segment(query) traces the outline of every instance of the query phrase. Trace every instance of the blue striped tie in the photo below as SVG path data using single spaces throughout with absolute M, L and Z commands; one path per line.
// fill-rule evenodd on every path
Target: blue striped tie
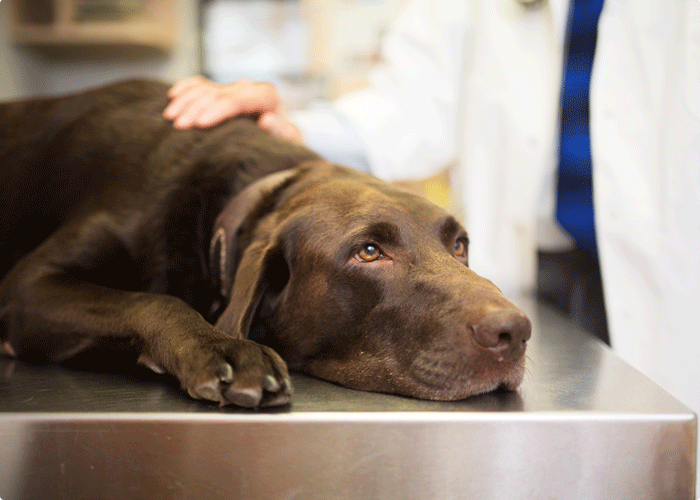
M 598 20 L 604 0 L 572 0 L 568 38 L 568 49 L 561 98 L 562 115 L 561 116 L 560 155 L 556 217 L 560 224 L 572 237 L 580 248 L 584 249 L 591 257 L 597 258 L 596 242 L 593 211 L 589 120 L 589 92 L 590 76 L 596 44 Z

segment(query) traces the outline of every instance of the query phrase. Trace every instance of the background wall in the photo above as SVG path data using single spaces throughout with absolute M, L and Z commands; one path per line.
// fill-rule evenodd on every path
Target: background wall
M 282 2 L 278 0 L 210 0 L 203 2 L 196 0 L 175 0 L 177 21 L 175 47 L 171 53 L 156 55 L 131 54 L 120 49 L 92 50 L 57 48 L 50 51 L 13 43 L 11 39 L 11 3 L 19 0 L 0 0 L 0 99 L 67 92 L 123 78 L 145 76 L 172 81 L 198 73 L 207 72 L 216 79 L 229 81 L 241 77 L 272 79 L 269 74 L 281 65 L 270 64 L 270 55 L 284 58 L 293 74 L 287 74 L 295 84 L 309 82 L 316 97 L 334 98 L 363 84 L 368 70 L 377 61 L 380 38 L 397 11 L 406 0 L 301 0 Z M 199 10 L 203 5 L 204 47 L 209 52 L 200 57 Z M 250 57 L 256 45 L 262 57 Z M 258 74 L 251 74 L 251 64 Z M 260 51 L 260 45 L 270 45 Z
M 0 1 L 0 80 L 0 99 L 4 100 L 34 95 L 44 95 L 66 92 L 101 84 L 119 79 L 144 76 L 172 81 L 199 73 L 198 1 L 194 0 L 177 0 L 176 6 L 177 10 L 176 42 L 173 51 L 167 54 L 151 54 L 147 56 L 114 50 L 84 52 L 67 49 L 54 50 L 49 53 L 40 49 L 12 44 L 10 37 L 10 10 L 7 4 L 13 0 Z
M 0 69 L 0 99 L 5 100 L 23 96 L 27 94 L 32 80 L 32 71 L 36 69 L 36 65 L 33 63 L 31 54 L 27 54 L 13 46 L 10 40 L 9 33 L 10 27 L 7 3 L 0 2 Z

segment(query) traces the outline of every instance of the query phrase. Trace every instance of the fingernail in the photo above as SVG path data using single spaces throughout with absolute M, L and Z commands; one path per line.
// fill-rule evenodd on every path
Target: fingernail
M 191 120 L 184 118 L 178 118 L 173 122 L 173 126 L 178 129 L 185 129 L 189 127 L 191 123 Z

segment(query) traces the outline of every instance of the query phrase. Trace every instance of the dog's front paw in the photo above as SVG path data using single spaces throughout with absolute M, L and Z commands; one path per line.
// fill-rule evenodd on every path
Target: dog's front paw
M 225 342 L 190 351 L 184 355 L 175 371 L 184 389 L 194 398 L 218 402 L 222 406 L 231 404 L 248 408 L 279 406 L 289 403 L 292 393 L 292 383 L 285 363 L 275 351 L 268 347 L 246 340 L 228 338 Z M 154 363 L 148 356 L 142 355 L 140 361 L 153 369 Z
M 246 340 L 232 339 L 222 354 L 222 359 L 216 360 L 215 373 L 205 373 L 194 379 L 194 383 L 186 388 L 192 397 L 218 401 L 222 406 L 229 404 L 250 408 L 277 406 L 286 404 L 290 401 L 292 390 L 291 380 L 285 363 L 275 351 L 268 347 Z M 207 370 L 214 368 L 210 363 Z

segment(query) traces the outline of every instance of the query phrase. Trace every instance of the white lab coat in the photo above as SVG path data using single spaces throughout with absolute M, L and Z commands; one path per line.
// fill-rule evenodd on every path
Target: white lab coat
M 470 266 L 496 283 L 510 296 L 533 288 L 536 277 L 537 219 L 553 220 L 559 98 L 568 0 L 554 0 L 528 7 L 514 0 L 462 0 L 442 1 L 420 0 L 410 2 L 385 40 L 382 53 L 388 63 L 371 74 L 369 87 L 337 100 L 334 107 L 352 123 L 366 147 L 372 173 L 385 180 L 423 179 L 457 158 L 460 162 L 453 170 L 453 186 L 462 209 L 461 217 L 470 233 Z
M 558 113 L 568 0 L 544 0 L 527 7 L 514 0 L 413 0 L 390 32 L 383 47 L 386 64 L 372 73 L 368 87 L 338 100 L 333 108 L 353 126 L 363 144 L 373 173 L 387 180 L 426 177 L 457 157 L 453 187 L 462 204 L 463 219 L 470 234 L 470 266 L 511 294 L 535 289 L 538 223 L 552 220 L 558 148 Z M 595 212 L 604 289 L 612 344 L 617 353 L 700 414 L 700 151 L 700 4 L 699 0 L 607 0 L 601 15 L 591 91 L 591 119 Z
M 620 355 L 700 414 L 700 169 L 700 2 L 696 0 L 676 0 L 659 3 L 654 0 L 608 0 L 599 24 L 599 43 L 593 72 L 591 101 L 594 198 L 598 240 L 612 345 Z

